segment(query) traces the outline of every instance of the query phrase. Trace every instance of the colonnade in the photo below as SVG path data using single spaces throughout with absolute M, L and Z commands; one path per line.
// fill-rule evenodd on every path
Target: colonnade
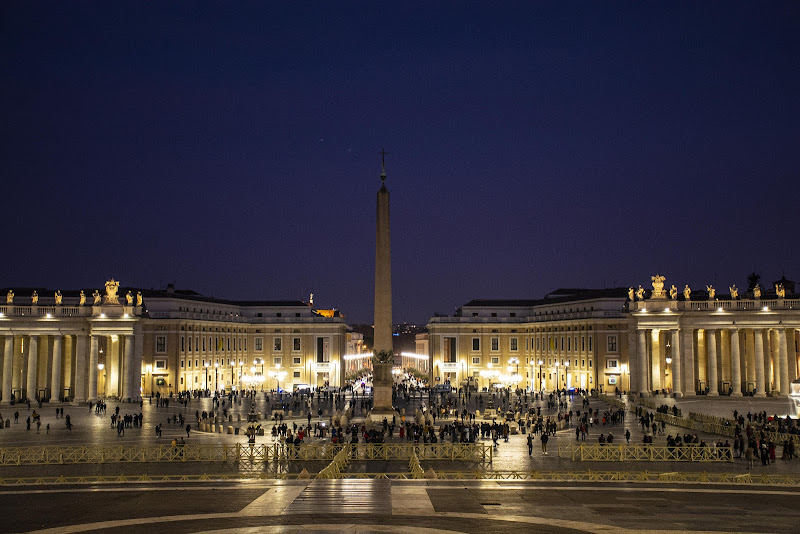
M 113 397 L 125 400 L 140 400 L 141 366 L 142 351 L 141 335 L 104 333 L 90 334 L 85 333 L 65 334 L 61 332 L 35 332 L 28 334 L 8 333 L 4 334 L 1 390 L 2 404 L 8 405 L 13 397 L 18 402 L 26 399 L 34 402 L 38 400 L 54 402 L 69 401 L 80 403 L 96 400 L 100 397 Z
M 729 393 L 734 396 L 752 393 L 756 396 L 764 396 L 768 393 L 785 395 L 791 392 L 791 382 L 798 378 L 798 344 L 800 329 L 780 326 L 765 327 L 713 326 L 707 328 L 638 328 L 636 347 L 636 378 L 631 387 L 644 394 L 668 389 L 678 396 L 704 391 L 710 396 Z

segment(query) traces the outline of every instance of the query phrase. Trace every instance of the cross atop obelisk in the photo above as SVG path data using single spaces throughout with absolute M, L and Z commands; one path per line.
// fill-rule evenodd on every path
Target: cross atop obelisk
M 389 154 L 383 149 L 378 153 L 381 154 L 381 175 L 382 183 L 385 183 L 386 178 L 385 163 L 385 156 Z

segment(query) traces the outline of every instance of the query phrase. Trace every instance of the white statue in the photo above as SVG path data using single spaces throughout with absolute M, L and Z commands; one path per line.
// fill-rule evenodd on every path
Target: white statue
M 707 288 L 708 296 L 709 300 L 713 300 L 715 297 L 715 290 L 712 285 L 707 285 L 706 288 Z
M 683 290 L 683 295 L 685 300 L 690 300 L 691 290 L 687 283 Z
M 13 304 L 14 294 L 13 290 L 9 290 L 7 294 L 6 300 L 7 304 Z
M 677 300 L 677 297 L 678 291 L 675 285 L 673 284 L 670 289 L 670 299 L 673 300 Z
M 640 284 L 636 292 L 636 295 L 639 300 L 644 300 L 644 289 Z
M 776 284 L 776 294 L 778 298 L 785 298 L 785 289 L 783 285 L 784 284 Z
M 731 297 L 732 301 L 738 298 L 738 289 L 735 284 L 729 287 Z
M 761 297 L 761 289 L 759 285 L 757 283 L 753 290 L 754 298 L 756 299 L 760 299 Z
M 664 288 L 663 290 L 665 277 L 659 274 L 651 277 L 653 289 L 651 295 L 651 299 L 662 299 L 666 298 Z
M 117 294 L 119 287 L 119 283 L 112 278 L 105 283 L 105 289 L 106 293 L 105 298 L 105 302 L 114 304 L 118 304 L 118 299 Z
M 136 297 L 136 306 L 142 306 L 142 295 L 141 291 L 138 291 Z
M 80 293 L 79 301 L 79 305 L 81 306 L 85 305 L 86 301 L 86 296 L 84 290 L 81 290 Z
M 126 302 L 128 305 L 132 305 L 133 301 L 133 297 L 131 292 L 129 290 L 126 294 L 125 299 L 126 297 Z
M 98 290 L 95 290 L 92 295 L 94 300 L 92 305 L 99 305 L 101 302 L 101 296 Z
M 62 303 L 62 294 L 59 289 L 55 293 L 55 304 L 57 305 L 61 305 Z
M 635 291 L 633 287 L 629 287 L 628 290 L 628 298 L 630 301 L 634 301 L 635 299 Z
M 31 300 L 32 304 L 36 305 L 38 302 L 39 297 L 38 296 L 38 292 L 34 290 L 31 296 Z

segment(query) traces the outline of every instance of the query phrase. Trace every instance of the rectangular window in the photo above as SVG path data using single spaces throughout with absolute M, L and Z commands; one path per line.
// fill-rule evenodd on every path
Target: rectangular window
M 590 358 L 589 363 L 589 368 L 592 368 L 593 364 L 592 365 L 592 361 Z
M 607 360 L 607 367 L 610 368 L 617 368 L 618 366 L 618 360 L 614 359 L 609 359 L 611 360 Z
M 162 335 L 158 335 L 160 336 L 156 336 L 155 352 L 162 354 L 167 352 L 166 345 L 166 336 Z
M 584 352 L 585 352 L 586 348 L 585 347 L 585 336 L 581 336 L 581 351 Z
M 472 360 L 472 364 L 475 365 L 480 365 L 481 359 L 480 357 L 473 357 Z
M 588 348 L 589 352 L 592 352 L 593 348 L 592 349 L 593 344 L 592 342 L 593 338 L 590 336 L 589 335 L 588 342 Z
M 536 339 L 536 350 L 538 351 L 540 348 L 540 342 L 538 336 Z
M 317 340 L 317 346 L 316 363 L 326 363 L 330 362 L 330 347 L 331 341 L 329 337 L 318 337 Z
M 200 339 L 201 338 L 197 337 L 195 339 L 195 351 L 199 351 L 200 349 Z
M 492 365 L 499 364 L 499 357 L 492 357 L 491 360 Z
M 301 357 L 293 357 L 293 365 L 301 365 Z
M 301 375 L 300 371 L 294 371 L 293 375 L 295 379 L 296 378 L 300 378 L 300 373 Z
M 301 350 L 301 338 L 297 337 L 293 338 L 293 351 L 297 351 L 296 352 Z
M 274 357 L 273 360 L 273 366 L 277 366 L 282 364 L 282 358 L 280 357 Z
M 206 339 L 207 338 L 203 337 L 202 342 L 202 350 L 205 351 L 206 349 Z
M 282 350 L 282 338 L 276 337 L 274 338 L 274 342 L 273 351 L 277 352 Z
M 188 368 L 192 368 L 192 359 L 187 360 Z
M 229 336 L 227 339 L 227 350 L 230 351 L 231 349 L 231 339 Z
M 181 339 L 181 352 L 185 352 L 185 337 L 182 336 Z
M 497 337 L 492 337 L 491 340 L 491 351 L 498 351 L 499 349 L 499 338 Z
M 586 363 L 585 365 L 585 360 L 581 360 L 581 367 L 585 367 Z
M 610 335 L 607 337 L 608 345 L 608 352 L 617 352 L 617 336 L 615 335 Z
M 162 360 L 155 360 L 155 368 L 158 369 L 165 369 L 167 368 L 167 364 L 166 360 L 160 359 Z
M 514 337 L 510 338 L 510 351 L 518 351 L 518 338 Z
M 563 353 L 565 346 L 565 340 L 564 336 L 561 336 L 561 342 L 560 347 L 561 347 L 560 349 Z
M 572 350 L 571 342 L 571 338 L 568 337 L 567 340 L 567 350 L 570 351 Z
M 183 360 L 182 361 L 181 359 L 180 366 L 182 370 L 185 366 L 185 361 Z
M 480 338 L 474 337 L 476 338 L 472 338 L 472 350 L 475 351 L 480 351 Z
M 456 337 L 443 337 L 443 361 L 446 363 L 453 363 L 457 362 L 456 341 Z
M 254 350 L 257 352 L 261 352 L 263 349 L 263 338 L 261 337 L 256 337 L 254 340 Z

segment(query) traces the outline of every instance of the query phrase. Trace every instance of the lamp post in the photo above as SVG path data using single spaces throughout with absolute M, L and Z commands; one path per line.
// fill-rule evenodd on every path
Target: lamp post
M 239 376 L 240 390 L 242 386 L 242 368 L 244 363 L 243 360 L 239 360 Z
M 146 373 L 150 375 L 151 379 L 150 397 L 152 397 L 153 392 L 152 375 L 153 366 L 149 364 L 145 366 Z
M 542 359 L 539 359 L 538 362 L 539 368 L 539 372 L 540 392 L 543 391 L 543 380 L 542 369 L 543 363 L 544 363 Z
M 565 388 L 567 387 L 568 383 L 568 373 L 569 361 L 567 360 L 564 365 L 565 371 L 564 384 Z
M 219 391 L 218 384 L 218 374 L 219 362 L 214 361 L 215 373 L 215 392 Z
M 672 358 L 667 356 L 665 360 L 666 364 L 665 375 L 670 377 L 670 373 L 669 371 L 670 365 L 672 362 Z M 670 380 L 670 388 L 668 389 L 672 390 L 672 380 Z
M 204 388 L 207 392 L 208 388 L 208 372 L 209 364 L 208 362 L 204 362 L 203 365 L 205 369 L 205 384 Z

